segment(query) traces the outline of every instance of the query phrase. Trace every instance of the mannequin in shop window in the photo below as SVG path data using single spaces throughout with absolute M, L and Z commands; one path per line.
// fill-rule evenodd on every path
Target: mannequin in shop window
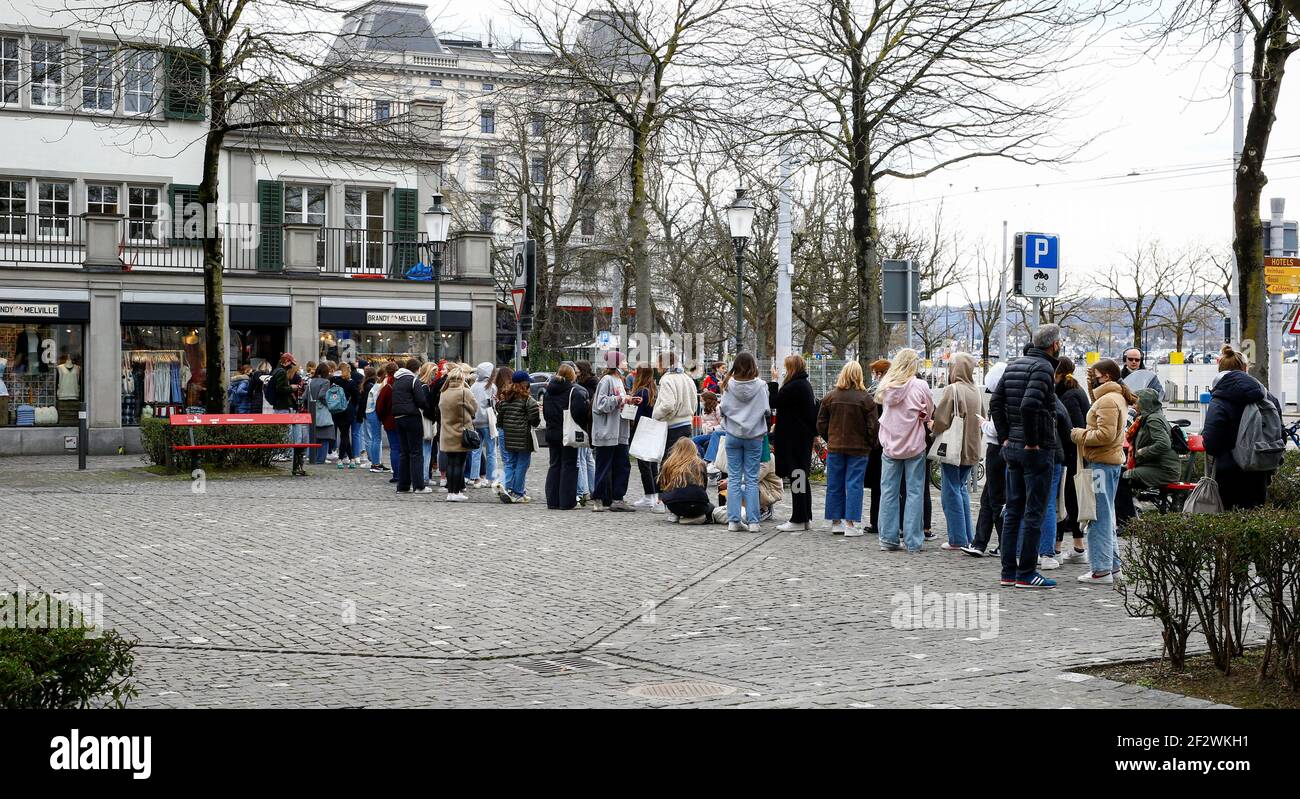
M 58 411 L 58 424 L 65 426 L 77 425 L 81 396 L 81 368 L 77 360 L 64 353 L 60 358 L 56 371 L 56 403 Z

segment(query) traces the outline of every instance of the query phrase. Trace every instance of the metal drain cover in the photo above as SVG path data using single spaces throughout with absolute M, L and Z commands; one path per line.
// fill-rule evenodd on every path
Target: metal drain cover
M 588 657 L 567 657 L 561 658 L 539 659 L 506 664 L 513 668 L 541 676 L 554 676 L 600 668 L 622 668 L 615 664 Z
M 726 696 L 735 693 L 737 689 L 733 687 L 704 681 L 680 681 L 674 682 L 639 686 L 629 690 L 629 694 L 643 698 L 666 699 L 688 699 L 705 698 Z

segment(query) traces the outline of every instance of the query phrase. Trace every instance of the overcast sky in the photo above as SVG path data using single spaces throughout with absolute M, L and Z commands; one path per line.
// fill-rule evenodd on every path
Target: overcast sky
M 1089 143 L 1073 164 L 1031 167 L 1002 161 L 981 161 L 920 180 L 889 183 L 884 192 L 895 217 L 924 225 L 942 204 L 945 226 L 956 231 L 971 246 L 1001 247 L 1003 219 L 1011 231 L 1032 230 L 1060 234 L 1065 274 L 1087 277 L 1118 259 L 1119 253 L 1155 238 L 1172 247 L 1203 245 L 1229 248 L 1231 240 L 1231 178 L 1232 126 L 1230 97 L 1226 90 L 1233 66 L 1230 43 L 1214 55 L 1192 56 L 1186 51 L 1143 56 L 1117 34 L 1092 51 L 1086 79 L 1096 88 L 1079 99 L 1064 138 Z M 1262 213 L 1267 214 L 1268 197 L 1288 198 L 1287 219 L 1300 218 L 1300 69 L 1292 69 L 1286 80 L 1271 139 L 1269 177 Z M 476 34 L 487 31 L 490 21 L 498 34 L 518 30 L 502 0 L 447 0 L 429 5 L 437 30 Z

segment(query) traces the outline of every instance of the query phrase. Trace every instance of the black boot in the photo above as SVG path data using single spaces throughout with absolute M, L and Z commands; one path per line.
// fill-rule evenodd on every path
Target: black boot
M 303 449 L 294 449 L 293 464 L 292 474 L 295 476 L 306 476 L 307 473 L 303 466 Z

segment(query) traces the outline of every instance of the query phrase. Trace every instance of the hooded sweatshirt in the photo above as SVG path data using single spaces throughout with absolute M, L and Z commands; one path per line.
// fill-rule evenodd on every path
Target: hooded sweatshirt
M 949 381 L 934 409 L 932 433 L 937 437 L 952 425 L 956 416 L 963 417 L 963 442 L 961 458 L 961 465 L 966 466 L 977 464 L 982 456 L 980 425 L 980 418 L 983 412 L 982 396 L 973 382 L 975 360 L 967 353 L 959 353 L 953 356 L 949 371 Z
M 476 366 L 476 380 L 470 388 L 478 407 L 473 423 L 475 428 L 487 428 L 489 424 L 487 415 L 488 409 L 495 403 L 496 393 L 496 386 L 490 382 L 495 366 L 490 362 L 482 362 Z
M 758 439 L 767 433 L 769 404 L 768 391 L 765 383 L 756 378 L 748 380 L 733 379 L 728 382 L 720 402 L 720 410 L 724 423 L 724 429 L 727 435 L 739 439 Z
M 926 383 L 914 376 L 904 386 L 887 389 L 884 397 L 883 410 L 879 423 L 878 437 L 884 455 L 894 460 L 906 460 L 924 454 L 926 447 L 926 422 L 932 417 L 934 409 L 931 393 Z

